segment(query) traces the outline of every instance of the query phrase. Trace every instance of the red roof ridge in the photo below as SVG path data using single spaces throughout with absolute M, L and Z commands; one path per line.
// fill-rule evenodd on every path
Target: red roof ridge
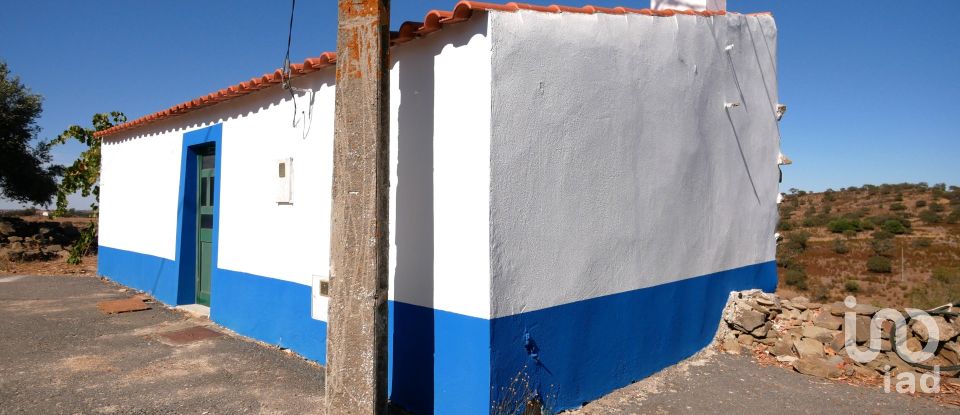
M 474 11 L 492 11 L 515 12 L 524 10 L 549 13 L 612 14 L 616 15 L 631 14 L 666 17 L 679 14 L 705 16 L 718 16 L 728 14 L 723 10 L 708 10 L 704 11 L 636 9 L 623 7 L 604 7 L 588 5 L 577 7 L 554 5 L 544 6 L 513 2 L 503 4 L 472 1 L 459 1 L 452 10 L 430 10 L 424 17 L 423 22 L 404 22 L 397 31 L 391 33 L 391 46 L 404 43 L 442 29 L 444 25 L 462 22 L 468 20 Z M 284 77 L 280 68 L 272 72 L 177 105 L 95 133 L 95 137 L 103 137 L 160 120 L 177 116 L 255 92 L 281 83 Z M 290 65 L 290 80 L 330 66 L 334 66 L 337 58 L 335 52 L 325 52 L 317 57 L 307 58 L 304 62 Z M 753 15 L 770 13 L 754 13 Z

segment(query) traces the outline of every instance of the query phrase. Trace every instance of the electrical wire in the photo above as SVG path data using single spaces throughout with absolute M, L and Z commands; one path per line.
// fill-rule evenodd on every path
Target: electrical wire
M 290 89 L 290 70 L 291 63 L 290 58 L 290 54 L 292 42 L 292 33 L 294 20 L 294 16 L 296 0 L 291 0 L 291 10 L 288 28 L 288 37 L 286 50 L 281 68 L 281 72 L 282 84 L 284 89 Z
M 294 109 L 292 123 L 295 128 L 297 123 L 296 118 L 298 112 L 295 91 L 291 84 L 291 65 L 290 54 L 292 42 L 292 33 L 294 20 L 296 0 L 291 0 L 291 9 L 288 30 L 288 37 L 286 50 L 281 68 L 281 84 L 283 89 L 287 90 L 290 94 Z

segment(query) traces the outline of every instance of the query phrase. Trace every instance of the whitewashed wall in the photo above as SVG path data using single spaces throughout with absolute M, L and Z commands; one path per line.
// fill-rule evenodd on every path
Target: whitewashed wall
M 220 175 L 219 245 L 217 263 L 219 268 L 309 285 L 313 275 L 329 275 L 329 230 L 331 198 L 334 74 L 331 68 L 293 80 L 293 85 L 308 92 L 298 92 L 296 114 L 290 93 L 279 88 L 272 88 L 182 116 L 166 120 L 105 140 L 103 148 L 101 244 L 113 248 L 174 259 L 176 251 L 177 215 L 183 133 L 219 123 L 223 124 Z M 293 204 L 277 204 L 277 160 L 293 157 Z M 319 304 L 317 316 L 325 320 L 326 304 Z
M 334 100 L 334 70 L 329 68 L 293 80 L 293 86 L 311 91 L 298 93 L 296 112 L 288 92 L 276 87 L 108 138 L 104 143 L 101 245 L 174 260 L 176 245 L 182 133 L 223 122 L 220 181 L 219 268 L 309 285 L 313 275 L 329 275 L 330 218 Z M 487 33 L 487 17 L 482 15 L 429 37 L 394 48 L 391 75 L 391 299 L 482 318 L 489 317 L 489 259 L 488 238 L 490 119 L 490 45 Z M 276 204 L 277 159 L 293 157 L 293 204 Z M 325 299 L 315 307 L 319 319 L 326 320 Z
M 99 245 L 141 253 L 171 260 L 175 259 L 176 253 L 178 196 L 179 194 L 182 135 L 161 134 L 131 139 L 107 139 L 101 147 L 102 170 L 100 179 L 101 191 L 100 200 Z
M 329 267 L 329 228 L 331 204 L 332 150 L 334 89 L 332 69 L 295 79 L 292 85 L 312 92 L 298 94 L 296 112 L 289 93 L 277 87 L 264 92 L 264 97 L 246 102 L 226 103 L 245 116 L 224 123 L 221 178 L 218 264 L 220 268 L 310 285 L 312 275 L 327 275 Z M 292 158 L 292 204 L 277 203 L 278 183 L 278 159 Z M 264 99 L 271 104 L 263 110 L 254 112 L 253 107 L 264 106 Z
M 773 260 L 778 186 L 778 132 L 772 109 L 777 101 L 773 50 L 777 32 L 771 17 L 730 15 L 720 17 L 581 14 L 519 13 L 490 13 L 493 57 L 491 183 L 492 317 L 499 317 L 651 286 Z M 740 106 L 725 111 L 726 102 L 743 102 Z
M 391 71 L 391 251 L 391 298 L 408 303 L 481 318 L 489 318 L 489 219 L 490 91 L 490 41 L 488 36 L 486 15 L 479 13 L 467 22 L 449 26 L 434 35 L 395 47 L 391 53 L 396 62 Z

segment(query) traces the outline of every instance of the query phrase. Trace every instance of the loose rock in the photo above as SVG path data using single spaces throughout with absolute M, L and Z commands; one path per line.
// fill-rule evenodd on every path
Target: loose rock
M 801 331 L 803 337 L 815 339 L 822 343 L 829 343 L 833 341 L 834 334 L 838 332 L 833 330 L 829 330 L 821 327 L 815 326 L 804 326 Z
M 814 318 L 814 325 L 831 330 L 839 330 L 843 323 L 843 318 L 835 316 L 829 313 L 821 312 L 818 316 Z
M 823 344 L 818 341 L 811 338 L 803 338 L 793 342 L 794 348 L 800 357 L 801 359 L 807 357 L 824 357 L 825 353 L 824 352 Z
M 802 357 L 794 363 L 794 367 L 798 372 L 809 375 L 825 378 L 837 378 L 842 376 L 842 371 L 836 366 L 830 364 L 822 358 L 814 357 Z
M 953 325 L 949 323 L 941 316 L 933 316 L 932 319 L 935 322 L 939 332 L 934 340 L 941 341 L 947 341 L 957 336 L 958 330 Z M 915 320 L 910 326 L 920 339 L 925 342 L 930 338 L 927 325 L 920 321 Z
M 766 314 L 745 307 L 741 307 L 735 310 L 729 323 L 739 330 L 745 332 L 750 332 L 764 324 L 766 319 Z

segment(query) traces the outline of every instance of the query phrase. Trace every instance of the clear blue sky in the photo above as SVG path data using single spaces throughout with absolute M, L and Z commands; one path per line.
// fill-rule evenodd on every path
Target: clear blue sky
M 728 0 L 728 9 L 741 12 L 773 11 L 779 30 L 779 80 L 781 101 L 790 107 L 782 123 L 783 150 L 795 163 L 785 168 L 782 189 L 797 188 L 812 190 L 889 182 L 918 182 L 960 184 L 960 24 L 960 0 L 929 0 L 913 6 L 909 2 L 849 0 L 809 1 Z M 285 0 L 125 1 L 8 1 L 0 14 L 0 56 L 28 86 L 45 97 L 41 137 L 52 138 L 71 123 L 89 124 L 91 113 L 118 110 L 136 118 L 280 67 L 286 44 L 290 4 Z M 336 48 L 336 1 L 327 0 L 299 0 L 296 11 L 292 53 L 294 62 Z M 420 20 L 430 8 L 451 9 L 455 0 L 393 0 L 392 28 L 407 20 Z M 556 4 L 649 7 L 649 0 L 553 0 Z M 56 162 L 68 164 L 81 148 L 75 145 L 57 148 Z M 75 198 L 74 207 L 85 208 L 87 204 Z M 0 200 L 0 209 L 14 205 Z

